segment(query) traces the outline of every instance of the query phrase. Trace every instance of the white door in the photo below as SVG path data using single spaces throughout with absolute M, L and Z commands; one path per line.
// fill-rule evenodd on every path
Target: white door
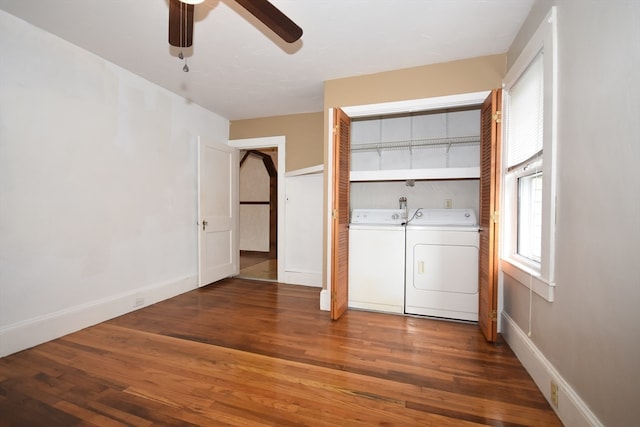
M 229 276 L 235 275 L 239 273 L 238 256 L 238 175 L 239 167 L 237 149 L 223 144 L 204 140 L 200 140 L 198 146 L 198 223 L 199 229 L 198 238 L 199 260 L 199 286 L 204 286 Z

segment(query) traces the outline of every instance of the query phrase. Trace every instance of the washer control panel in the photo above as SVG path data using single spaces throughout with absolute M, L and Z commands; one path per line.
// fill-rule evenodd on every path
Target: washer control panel
M 351 224 L 378 224 L 399 225 L 404 222 L 403 216 L 405 211 L 402 209 L 353 209 L 351 217 Z

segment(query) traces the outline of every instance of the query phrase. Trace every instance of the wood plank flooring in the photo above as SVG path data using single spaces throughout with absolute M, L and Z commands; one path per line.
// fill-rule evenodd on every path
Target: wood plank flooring
M 277 259 L 269 258 L 269 253 L 265 252 L 240 251 L 240 271 L 238 277 L 240 278 L 261 280 L 275 282 L 277 281 Z
M 552 426 L 561 424 L 533 382 L 506 344 L 493 345 L 486 343 L 476 325 L 350 310 L 341 320 L 332 323 L 327 312 L 319 311 L 319 289 L 240 279 L 228 279 L 4 358 L 0 360 L 0 426 L 302 426 Z

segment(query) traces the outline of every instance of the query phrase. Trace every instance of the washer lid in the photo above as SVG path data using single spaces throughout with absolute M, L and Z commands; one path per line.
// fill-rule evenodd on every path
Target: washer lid
M 351 217 L 351 224 L 373 224 L 396 225 L 402 224 L 405 220 L 404 216 L 405 212 L 403 209 L 353 209 Z
M 414 209 L 410 211 L 408 217 L 409 219 L 408 224 L 413 225 L 428 225 L 439 226 L 444 225 L 467 226 L 477 226 L 477 218 L 474 210 L 469 208 L 470 209 Z

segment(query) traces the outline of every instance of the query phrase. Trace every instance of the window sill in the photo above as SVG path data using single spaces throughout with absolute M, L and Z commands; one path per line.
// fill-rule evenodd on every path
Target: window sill
M 546 281 L 540 277 L 539 272 L 513 259 L 501 259 L 500 268 L 503 273 L 508 275 L 524 286 L 540 296 L 549 302 L 553 302 L 554 300 L 555 283 Z

